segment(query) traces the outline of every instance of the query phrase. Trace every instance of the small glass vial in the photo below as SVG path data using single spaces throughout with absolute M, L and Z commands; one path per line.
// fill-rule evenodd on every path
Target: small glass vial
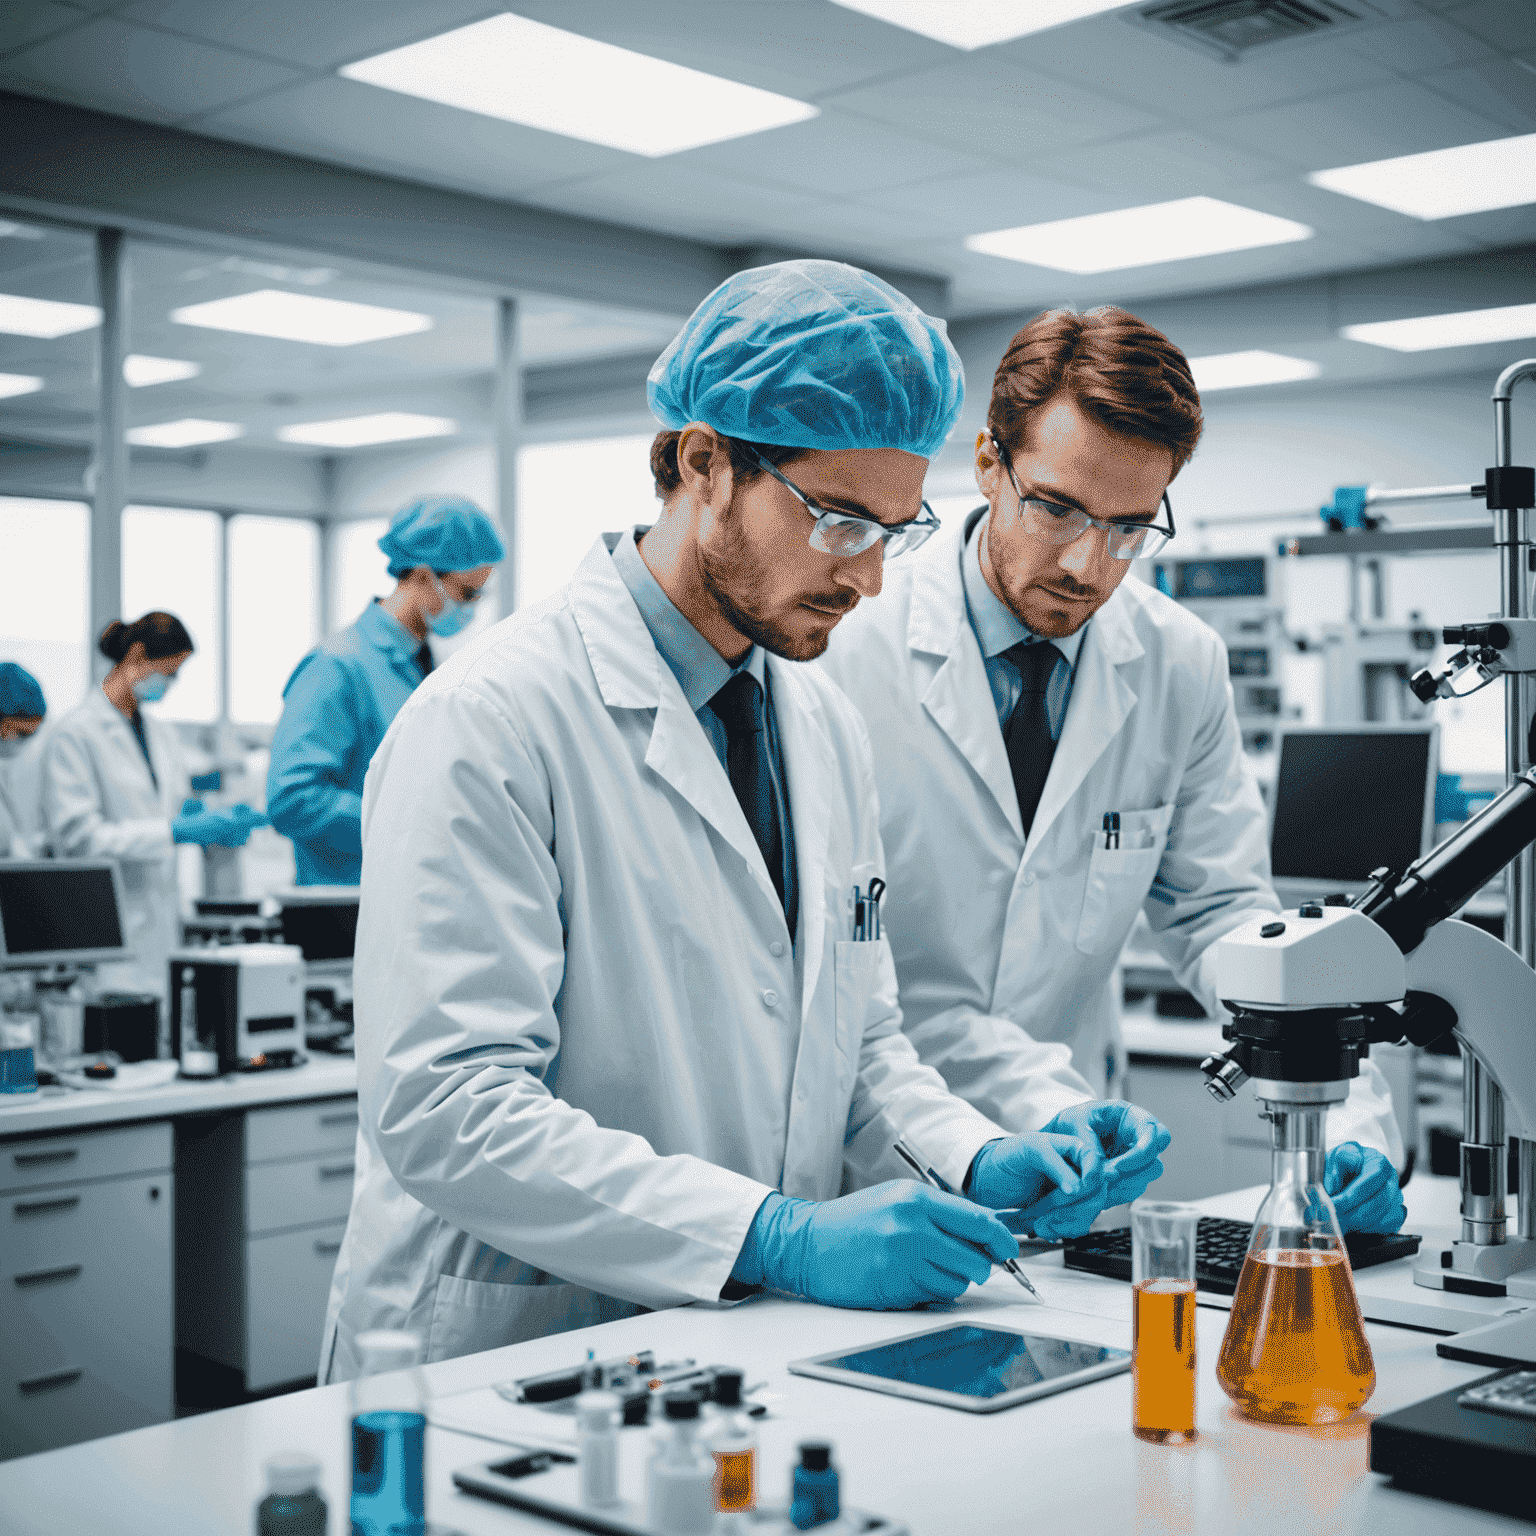
M 413 1333 L 379 1330 L 362 1333 L 356 1341 L 363 1369 L 350 1388 L 353 1466 L 350 1512 L 353 1536 L 420 1536 L 424 1531 L 424 1475 L 425 1387 L 417 1363 L 421 1346 Z
M 202 1027 L 197 1004 L 196 971 L 191 966 L 181 969 L 179 995 L 181 1056 L 180 1073 L 182 1077 L 204 1079 L 219 1076 L 219 1059 L 217 1038 L 212 1026 Z
M 618 1430 L 623 1401 L 615 1394 L 605 1391 L 587 1391 L 576 1398 L 578 1438 L 578 1466 L 581 1502 L 585 1505 L 596 1508 L 610 1507 L 620 1502 L 618 1483 Z
M 831 1460 L 832 1446 L 826 1442 L 804 1442 L 799 1447 L 801 1462 L 794 1470 L 789 1521 L 797 1530 L 809 1530 L 838 1519 L 840 1514 L 840 1498 L 839 1475 Z
M 257 1507 L 256 1536 L 327 1536 L 327 1506 L 318 1491 L 321 1475 L 320 1463 L 302 1453 L 284 1453 L 268 1459 L 265 1464 L 268 1491 Z
M 708 1536 L 715 1526 L 714 1480 L 715 1468 L 714 1458 L 698 1444 L 696 1437 L 700 1412 L 699 1400 L 690 1394 L 678 1392 L 664 1397 L 664 1414 L 671 1432 L 660 1441 L 647 1469 L 647 1524 L 669 1536 Z
M 755 1481 L 757 1438 L 742 1405 L 743 1373 L 739 1370 L 717 1368 L 714 1373 L 714 1399 L 718 1412 L 705 1440 L 715 1462 L 715 1500 L 717 1509 L 724 1514 L 749 1513 L 756 1507 Z
M 1180 1445 L 1196 1439 L 1196 1249 L 1199 1211 L 1195 1206 L 1142 1198 L 1131 1206 L 1133 1257 L 1133 1432 L 1139 1439 L 1158 1444 Z

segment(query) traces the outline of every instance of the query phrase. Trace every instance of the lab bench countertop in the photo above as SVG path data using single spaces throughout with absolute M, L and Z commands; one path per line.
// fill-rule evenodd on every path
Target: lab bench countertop
M 353 1060 L 314 1055 L 306 1064 L 294 1068 L 228 1075 L 209 1081 L 178 1079 L 157 1087 L 137 1089 L 41 1089 L 36 1093 L 0 1096 L 0 1137 L 50 1132 L 68 1132 L 122 1123 L 245 1109 L 356 1093 L 356 1068 Z
M 1045 1303 L 1034 1304 L 1000 1271 L 953 1306 L 915 1314 L 846 1311 L 764 1296 L 734 1308 L 685 1307 L 563 1334 L 428 1366 L 427 1517 L 441 1536 L 512 1536 L 569 1529 L 458 1492 L 451 1473 L 505 1455 L 496 1438 L 568 1439 L 570 1421 L 505 1403 L 488 1389 L 499 1382 L 637 1350 L 739 1365 L 771 1411 L 758 1425 L 760 1498 L 782 1499 L 799 1439 L 832 1440 L 845 1502 L 906 1521 L 914 1536 L 1016 1536 L 1021 1531 L 1113 1531 L 1148 1536 L 1241 1531 L 1246 1536 L 1368 1536 L 1477 1536 L 1530 1531 L 1523 1522 L 1403 1493 L 1367 1470 L 1370 1419 L 1487 1374 L 1483 1368 L 1439 1359 L 1433 1333 L 1368 1323 L 1378 1382 L 1366 1409 L 1341 1425 L 1318 1429 L 1267 1427 L 1238 1418 L 1214 1378 L 1226 1315 L 1203 1307 L 1197 1313 L 1199 1440 L 1181 1449 L 1142 1444 L 1131 1435 L 1132 1383 L 1128 1373 L 992 1415 L 973 1415 L 788 1374 L 789 1361 L 962 1321 L 1018 1327 L 1127 1349 L 1131 1341 L 1129 1285 L 1063 1269 L 1059 1252 L 1024 1259 Z M 332 1533 L 346 1530 L 350 1464 L 347 1387 L 337 1384 L 0 1464 L 0 1525 L 12 1536 L 103 1529 L 129 1536 L 191 1531 L 245 1536 L 263 1490 L 262 1461 L 280 1451 L 301 1450 L 320 1460 Z M 1213 1211 L 1248 1201 L 1250 1192 L 1206 1203 Z

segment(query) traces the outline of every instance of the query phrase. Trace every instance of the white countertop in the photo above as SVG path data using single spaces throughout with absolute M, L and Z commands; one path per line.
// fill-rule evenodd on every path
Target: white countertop
M 1064 1271 L 1055 1253 L 1025 1260 L 1047 1305 L 1035 1306 L 1002 1272 L 950 1308 L 915 1314 L 849 1312 L 766 1297 L 733 1309 L 685 1308 L 556 1336 L 428 1367 L 435 1416 L 479 1424 L 486 1435 L 525 1410 L 496 1408 L 494 1400 L 448 1398 L 508 1379 L 637 1349 L 737 1364 L 774 1394 L 770 1417 L 759 1424 L 761 1498 L 783 1497 L 797 1440 L 822 1435 L 834 1441 L 846 1502 L 906 1520 L 915 1536 L 996 1536 L 1079 1530 L 1162 1536 L 1204 1531 L 1258 1536 L 1357 1536 L 1389 1530 L 1396 1536 L 1529 1531 L 1521 1522 L 1399 1492 L 1367 1470 L 1369 1419 L 1487 1373 L 1434 1355 L 1434 1334 L 1368 1323 L 1378 1385 L 1366 1409 L 1345 1424 L 1319 1430 L 1266 1427 L 1240 1420 L 1215 1381 L 1214 1369 L 1226 1317 L 1203 1307 L 1197 1314 L 1200 1440 L 1179 1450 L 1142 1444 L 1130 1434 L 1131 1378 L 1127 1374 L 994 1415 L 977 1416 L 788 1375 L 787 1361 L 945 1324 L 946 1316 L 987 1319 L 1123 1348 L 1130 1344 L 1128 1285 Z M 0 1523 L 11 1536 L 51 1536 L 61 1531 L 248 1533 L 262 1488 L 261 1462 L 281 1450 L 301 1449 L 321 1459 L 332 1533 L 345 1531 L 349 1466 L 346 1387 L 337 1385 L 0 1464 Z M 451 1471 L 499 1456 L 495 1441 L 433 1426 L 427 1439 L 429 1520 L 466 1536 L 569 1530 L 457 1492 Z M 1256 1197 L 1248 1190 L 1207 1205 L 1243 1206 Z M 568 1433 L 562 1420 L 549 1418 L 552 1438 Z
M 356 1067 L 352 1059 L 315 1054 L 305 1066 L 229 1075 L 211 1081 L 175 1080 L 161 1087 L 141 1089 L 40 1089 L 36 1094 L 0 1096 L 0 1137 L 32 1133 L 69 1131 L 112 1124 L 255 1107 L 356 1093 Z

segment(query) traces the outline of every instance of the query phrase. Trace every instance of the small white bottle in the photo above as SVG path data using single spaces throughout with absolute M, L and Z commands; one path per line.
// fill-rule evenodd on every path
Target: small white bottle
M 698 1400 L 690 1394 L 676 1393 L 664 1397 L 664 1413 L 672 1432 L 658 1447 L 647 1468 L 647 1524 L 669 1536 L 709 1536 L 715 1523 L 714 1458 L 696 1440 L 700 1408 Z
M 618 1486 L 618 1428 L 622 1407 L 621 1399 L 616 1394 L 604 1391 L 587 1391 L 576 1398 L 578 1438 L 578 1466 L 581 1502 L 587 1506 L 597 1508 L 610 1507 L 620 1502 Z

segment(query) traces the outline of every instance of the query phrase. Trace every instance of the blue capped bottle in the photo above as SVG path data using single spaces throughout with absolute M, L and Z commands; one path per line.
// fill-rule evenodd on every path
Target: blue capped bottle
M 353 1469 L 350 1511 L 353 1536 L 423 1536 L 425 1529 L 424 1469 L 425 1385 L 418 1365 L 420 1346 L 415 1334 L 378 1329 L 360 1334 L 357 1340 L 362 1372 L 350 1387 Z

